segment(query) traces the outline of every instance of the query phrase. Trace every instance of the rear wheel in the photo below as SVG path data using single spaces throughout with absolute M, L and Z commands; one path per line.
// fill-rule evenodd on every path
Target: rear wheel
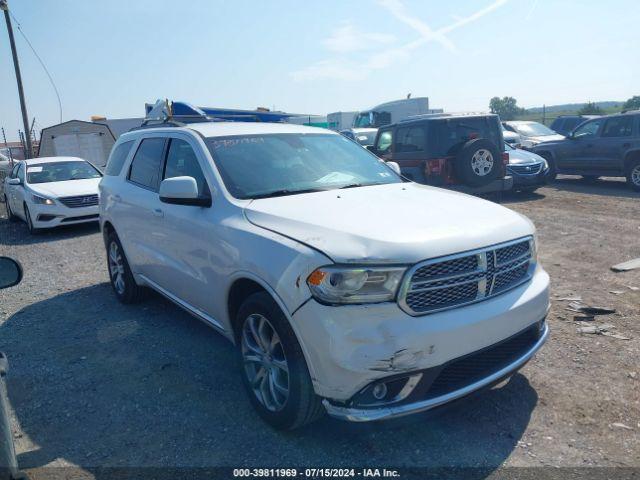
M 123 250 L 120 242 L 115 232 L 110 232 L 107 238 L 107 253 L 108 269 L 111 285 L 119 301 L 125 304 L 129 304 L 139 302 L 143 297 L 145 290 L 136 283 Z
M 18 219 L 13 213 L 10 206 L 8 199 L 5 194 L 4 198 L 6 211 L 7 213 L 8 220 L 14 222 L 18 220 Z
M 35 235 L 41 232 L 41 229 L 34 227 L 32 218 L 29 209 L 25 202 L 24 207 L 24 209 L 26 221 L 28 228 L 30 234 Z
M 324 411 L 319 397 L 315 394 L 302 349 L 288 321 L 274 300 L 265 292 L 258 292 L 249 296 L 241 305 L 236 318 L 238 351 L 242 367 L 242 377 L 245 388 L 255 409 L 266 422 L 275 428 L 285 430 L 291 430 L 312 422 L 321 416 Z
M 627 175 L 627 181 L 630 186 L 634 189 L 640 191 L 640 160 L 635 160 L 630 166 Z

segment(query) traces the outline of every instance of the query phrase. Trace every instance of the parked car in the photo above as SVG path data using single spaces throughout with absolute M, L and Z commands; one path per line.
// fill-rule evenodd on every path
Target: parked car
M 499 117 L 493 114 L 432 114 L 405 120 L 379 129 L 374 146 L 369 149 L 384 160 L 398 162 L 404 176 L 418 183 L 449 188 L 471 193 L 501 192 L 512 188 L 512 178 L 506 175 L 505 163 L 509 160 L 504 152 L 504 142 Z
M 140 299 L 145 286 L 156 290 L 236 343 L 246 393 L 262 418 L 277 428 L 290 429 L 311 422 L 326 410 L 334 417 L 354 421 L 379 420 L 431 409 L 509 377 L 533 356 L 547 338 L 546 316 L 549 306 L 549 277 L 537 262 L 534 227 L 528 219 L 495 203 L 406 181 L 377 157 L 336 132 L 296 125 L 217 122 L 141 129 L 122 135 L 114 146 L 101 186 L 100 220 L 106 247 L 110 280 L 116 297 L 126 304 Z M 488 153 L 496 147 L 482 143 Z
M 561 135 L 566 136 L 578 126 L 585 121 L 590 119 L 599 118 L 599 115 L 560 115 L 553 121 L 550 127 L 551 129 Z
M 512 131 L 506 129 L 502 125 L 503 132 L 502 130 L 504 141 L 509 145 L 514 148 L 521 148 L 522 144 L 522 140 L 519 134 Z
M 507 121 L 502 123 L 506 130 L 514 132 L 520 135 L 521 139 L 521 144 L 523 148 L 531 148 L 540 143 L 544 142 L 561 140 L 565 138 L 563 135 L 560 135 L 544 125 L 540 123 L 532 121 Z
M 376 128 L 351 128 L 349 129 L 345 129 L 340 131 L 341 134 L 350 139 L 357 142 L 365 147 L 375 144 L 374 143 L 378 129 Z
M 547 176 L 549 169 L 547 161 L 535 153 L 521 149 L 514 148 L 505 142 L 505 148 L 509 156 L 509 162 L 507 166 L 507 171 L 513 178 L 513 190 L 532 192 L 547 183 Z
M 9 220 L 22 219 L 27 223 L 30 233 L 36 233 L 43 229 L 63 225 L 98 221 L 99 216 L 98 203 L 98 185 L 102 175 L 100 171 L 87 161 L 73 157 L 43 157 L 17 162 L 4 184 L 4 198 Z
M 549 161 L 550 170 L 549 178 L 553 179 L 558 174 L 580 175 L 591 181 L 603 176 L 616 177 L 626 177 L 628 184 L 636 190 L 640 190 L 640 111 L 632 111 L 626 113 L 606 116 L 587 121 L 574 130 L 566 139 L 539 145 L 532 150 Z

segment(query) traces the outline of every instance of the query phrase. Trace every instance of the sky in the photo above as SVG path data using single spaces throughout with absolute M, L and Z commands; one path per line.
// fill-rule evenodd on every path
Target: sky
M 145 103 L 164 97 L 203 106 L 252 109 L 259 106 L 298 113 L 325 114 L 336 111 L 364 110 L 382 102 L 412 96 L 428 96 L 431 108 L 443 108 L 447 111 L 487 111 L 490 97 L 510 95 L 523 107 L 605 100 L 624 100 L 640 93 L 640 61 L 637 46 L 640 42 L 640 7 L 635 0 L 572 0 L 339 0 L 306 1 L 292 0 L 108 0 L 9 0 L 10 9 L 53 77 L 61 97 L 64 120 L 89 120 L 92 114 L 115 118 L 143 116 Z M 29 116 L 39 129 L 59 122 L 58 101 L 45 73 L 14 23 Z M 5 23 L 0 23 L 0 126 L 5 128 L 9 140 L 17 139 L 17 130 L 22 127 L 18 97 Z

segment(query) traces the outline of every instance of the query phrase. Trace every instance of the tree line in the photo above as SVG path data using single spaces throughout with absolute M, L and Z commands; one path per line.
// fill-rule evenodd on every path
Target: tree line
M 527 110 L 518 106 L 516 98 L 509 96 L 503 97 L 494 97 L 490 99 L 489 108 L 491 112 L 499 115 L 502 120 L 512 120 L 519 116 L 526 114 Z M 606 112 L 594 102 L 586 102 L 575 114 L 584 115 L 602 115 Z M 634 96 L 625 101 L 622 107 L 622 111 L 640 109 L 640 96 Z

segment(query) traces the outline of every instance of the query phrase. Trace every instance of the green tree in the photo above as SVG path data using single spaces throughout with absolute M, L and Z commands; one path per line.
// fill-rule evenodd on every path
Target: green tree
M 594 103 L 592 102 L 588 102 L 580 109 L 576 112 L 580 115 L 600 115 L 604 114 L 604 113 L 603 109 L 598 106 Z
M 633 96 L 624 103 L 623 110 L 640 110 L 640 96 Z
M 494 97 L 490 100 L 489 108 L 491 112 L 499 115 L 502 120 L 513 120 L 517 116 L 523 113 L 525 110 L 517 106 L 517 100 L 513 97 L 506 96 L 502 98 Z

